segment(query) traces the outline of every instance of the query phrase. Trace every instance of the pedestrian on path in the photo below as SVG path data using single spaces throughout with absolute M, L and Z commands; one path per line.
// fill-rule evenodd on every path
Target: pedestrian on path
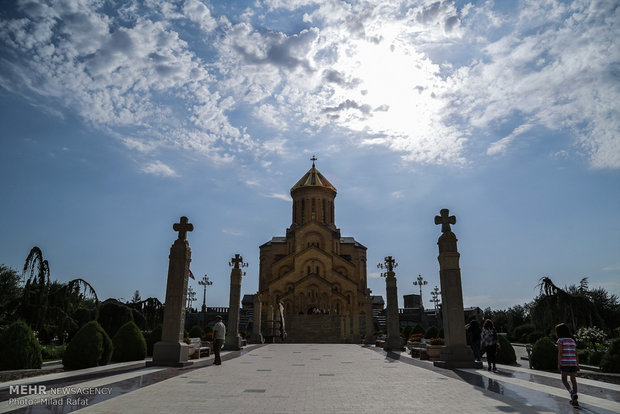
M 488 371 L 497 371 L 496 362 L 496 352 L 500 345 L 499 344 L 496 330 L 493 323 L 490 319 L 486 319 L 483 325 L 481 336 L 481 345 L 485 347 L 487 355 Z
M 226 333 L 226 328 L 223 322 L 221 316 L 217 315 L 215 319 L 216 321 L 213 329 L 214 347 L 214 354 L 215 356 L 214 365 L 221 365 L 220 351 L 224 342 Z
M 469 331 L 471 335 L 471 347 L 473 351 L 475 359 L 477 362 L 481 360 L 480 345 L 481 347 L 481 329 L 479 324 L 476 319 L 472 319 L 465 327 L 467 331 Z
M 578 357 L 576 350 L 576 341 L 571 337 L 569 329 L 567 325 L 563 323 L 556 325 L 556 334 L 558 338 L 557 342 L 558 348 L 558 369 L 561 373 L 561 378 L 564 385 L 569 392 L 570 396 L 570 401 L 573 406 L 578 406 L 578 387 L 576 379 L 576 373 L 580 370 L 579 366 Z M 570 376 L 571 384 L 568 381 L 568 376 Z

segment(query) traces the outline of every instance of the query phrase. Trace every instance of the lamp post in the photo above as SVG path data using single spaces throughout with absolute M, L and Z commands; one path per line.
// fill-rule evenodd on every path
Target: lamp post
M 198 283 L 203 286 L 204 290 L 203 291 L 203 297 L 202 312 L 206 312 L 207 308 L 206 307 L 206 288 L 207 286 L 211 286 L 214 282 L 210 281 L 207 275 L 204 275 L 204 277 Z
M 434 303 L 435 313 L 436 316 L 438 313 L 438 305 L 440 301 L 439 297 L 441 294 L 441 293 L 438 287 L 436 285 L 434 289 L 431 293 L 432 299 L 431 298 L 430 302 Z
M 191 286 L 189 286 L 187 292 L 187 308 L 190 309 L 191 309 L 192 304 L 196 299 L 196 293 Z
M 427 284 L 429 283 L 425 280 L 423 278 L 420 274 L 413 283 L 414 286 L 419 286 L 420 292 L 420 302 L 422 309 L 424 309 L 422 297 L 422 286 Z

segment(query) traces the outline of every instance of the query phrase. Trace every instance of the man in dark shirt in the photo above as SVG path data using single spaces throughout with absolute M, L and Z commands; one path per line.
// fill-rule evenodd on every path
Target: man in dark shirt
M 480 347 L 481 339 L 481 329 L 479 324 L 476 319 L 472 319 L 465 327 L 471 334 L 471 347 L 473 351 L 474 355 L 476 361 L 481 361 Z

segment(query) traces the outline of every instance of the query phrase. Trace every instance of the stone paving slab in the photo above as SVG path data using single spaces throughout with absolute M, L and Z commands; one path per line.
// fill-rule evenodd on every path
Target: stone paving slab
M 390 359 L 373 350 L 356 345 L 334 344 L 276 344 L 259 348 L 219 366 L 211 366 L 188 373 L 81 410 L 85 413 L 161 413 L 182 412 L 237 413 L 369 413 L 394 412 L 443 413 L 462 412 L 526 412 L 551 413 L 556 411 L 538 409 L 534 411 L 528 406 L 476 387 L 456 378 L 451 378 L 438 372 Z
M 222 366 L 212 366 L 212 357 L 204 359 L 190 368 L 138 368 L 132 371 L 92 378 L 77 372 L 67 372 L 64 385 L 106 388 L 112 391 L 111 395 L 96 397 L 81 403 L 69 403 L 75 395 L 65 397 L 65 407 L 55 406 L 51 403 L 19 407 L 0 400 L 0 412 L 27 413 L 60 413 L 76 411 L 98 413 L 167 413 L 182 412 L 219 413 L 378 413 L 390 412 L 441 413 L 482 413 L 486 412 L 553 413 L 573 412 L 558 374 L 534 371 L 521 367 L 498 365 L 500 371 L 495 373 L 484 370 L 446 370 L 434 367 L 432 362 L 412 358 L 406 353 L 387 353 L 380 348 L 341 344 L 272 344 L 263 346 L 251 345 L 241 352 L 224 352 Z M 618 385 L 580 379 L 581 411 L 600 414 L 620 412 L 620 389 Z M 36 399 L 33 394 L 21 399 Z

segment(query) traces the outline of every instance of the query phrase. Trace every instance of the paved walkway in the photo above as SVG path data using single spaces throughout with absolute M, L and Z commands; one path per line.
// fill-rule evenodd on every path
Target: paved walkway
M 520 367 L 499 366 L 499 373 L 490 373 L 485 370 L 444 370 L 436 368 L 429 362 L 410 358 L 405 354 L 386 353 L 374 347 L 340 344 L 273 344 L 261 346 L 249 346 L 244 351 L 224 353 L 222 366 L 212 366 L 212 357 L 202 359 L 192 367 L 184 369 L 158 368 L 123 369 L 121 364 L 107 376 L 95 372 L 86 377 L 78 371 L 46 383 L 43 378 L 23 380 L 22 385 L 45 385 L 47 394 L 30 393 L 20 397 L 11 392 L 7 384 L 0 384 L 0 412 L 68 412 L 78 409 L 84 413 L 298 413 L 382 413 L 386 412 L 423 413 L 482 413 L 486 412 L 531 413 L 559 413 L 576 411 L 568 404 L 568 396 L 559 379 L 559 374 L 536 372 Z M 620 413 L 620 385 L 582 379 L 580 383 L 581 410 L 590 413 Z M 67 395 L 50 395 L 50 391 L 62 388 Z

